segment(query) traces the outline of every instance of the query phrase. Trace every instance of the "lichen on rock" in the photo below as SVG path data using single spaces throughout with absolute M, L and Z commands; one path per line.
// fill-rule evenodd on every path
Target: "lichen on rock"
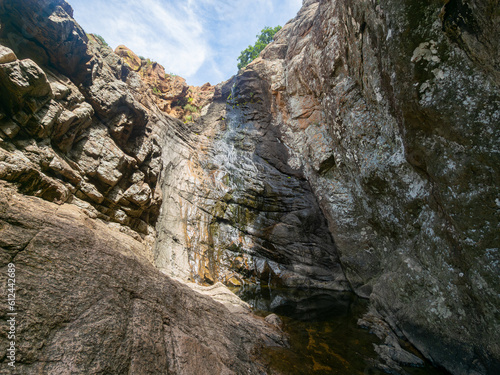
M 370 312 L 361 323 L 385 334 L 376 350 L 387 364 L 385 371 L 399 371 L 402 364 L 418 365 L 420 360 L 399 345 L 407 339 L 429 360 L 455 374 L 492 374 L 500 372 L 499 267 L 499 139 L 500 101 L 498 51 L 499 16 L 495 1 L 462 1 L 430 2 L 383 0 L 346 1 L 306 0 L 295 18 L 285 25 L 256 60 L 225 83 L 191 88 L 183 78 L 165 72 L 161 64 L 139 57 L 122 45 L 114 51 L 94 37 L 88 37 L 72 18 L 72 8 L 64 1 L 7 0 L 0 2 L 0 242 L 3 265 L 14 260 L 24 267 L 21 299 L 26 305 L 26 323 L 19 328 L 30 344 L 19 349 L 23 372 L 65 372 L 76 362 L 77 372 L 196 373 L 209 362 L 212 373 L 259 373 L 264 370 L 249 352 L 263 345 L 285 345 L 274 316 L 267 323 L 248 314 L 244 305 L 236 303 L 219 282 L 230 286 L 255 285 L 351 290 L 370 301 Z M 170 276 L 197 282 L 223 306 L 173 281 Z

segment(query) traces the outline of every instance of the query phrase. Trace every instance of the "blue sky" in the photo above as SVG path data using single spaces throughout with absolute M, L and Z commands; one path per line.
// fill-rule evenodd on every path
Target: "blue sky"
M 257 34 L 266 26 L 283 25 L 297 14 L 303 0 L 122 0 L 67 0 L 74 9 L 74 17 L 87 33 L 95 33 L 101 35 L 113 49 L 122 43 L 139 55 L 150 58 L 164 66 L 167 73 L 174 73 L 186 78 L 189 85 L 201 85 L 206 82 L 214 84 L 224 81 L 237 72 L 237 58 L 242 50 L 255 42 Z

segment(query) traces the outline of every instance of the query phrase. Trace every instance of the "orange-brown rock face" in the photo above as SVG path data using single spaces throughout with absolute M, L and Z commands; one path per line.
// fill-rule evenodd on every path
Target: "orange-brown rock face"
M 138 72 L 142 80 L 145 84 L 145 89 L 152 97 L 153 101 L 160 110 L 187 123 L 192 122 L 200 117 L 201 108 L 209 104 L 214 94 L 215 87 L 207 83 L 200 87 L 194 86 L 189 86 L 184 78 L 170 73 L 166 73 L 164 67 L 158 63 L 154 62 L 149 59 L 140 59 L 135 53 L 125 46 L 121 45 L 116 48 L 115 53 L 122 58 L 125 65 L 129 67 L 132 71 Z
M 136 54 L 125 46 L 121 45 L 116 48 L 115 53 L 122 58 L 125 64 L 127 64 L 130 69 L 134 71 L 139 71 L 142 65 L 141 60 Z

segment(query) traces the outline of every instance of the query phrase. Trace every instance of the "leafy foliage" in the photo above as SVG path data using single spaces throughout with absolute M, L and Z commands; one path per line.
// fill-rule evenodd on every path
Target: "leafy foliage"
M 249 46 L 243 51 L 241 53 L 237 60 L 239 61 L 238 65 L 238 69 L 241 69 L 248 65 L 249 63 L 259 56 L 260 52 L 274 39 L 274 35 L 282 28 L 279 25 L 273 28 L 271 27 L 265 27 L 257 37 L 257 40 L 254 46 Z
M 184 110 L 187 111 L 194 113 L 192 112 L 198 112 L 198 108 L 190 104 L 186 104 L 184 107 Z

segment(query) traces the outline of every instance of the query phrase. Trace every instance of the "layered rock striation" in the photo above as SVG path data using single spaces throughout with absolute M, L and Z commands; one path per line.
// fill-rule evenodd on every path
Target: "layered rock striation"
M 287 152 L 286 165 L 303 173 L 326 218 L 349 284 L 359 295 L 369 297 L 373 305 L 396 332 L 409 338 L 425 356 L 456 374 L 492 374 L 499 371 L 500 361 L 498 307 L 500 303 L 499 276 L 499 136 L 500 96 L 498 76 L 498 41 L 489 32 L 499 29 L 500 21 L 496 1 L 457 1 L 424 3 L 409 1 L 305 1 L 300 13 L 276 35 L 275 41 L 235 79 L 239 102 L 249 103 L 255 94 L 269 99 L 268 110 L 270 127 Z
M 153 249 L 162 200 L 163 161 L 170 150 L 163 146 L 169 142 L 190 149 L 182 142 L 192 131 L 181 120 L 168 116 L 159 107 L 148 82 L 108 47 L 87 36 L 72 17 L 72 8 L 64 1 L 16 1 L 0 1 L 0 252 L 1 284 L 7 286 L 7 264 L 14 265 L 16 271 L 15 310 L 17 314 L 14 373 L 33 374 L 107 373 L 122 374 L 261 373 L 267 371 L 258 361 L 257 352 L 266 345 L 285 345 L 283 335 L 272 325 L 250 314 L 249 309 L 226 298 L 222 304 L 183 285 L 160 272 L 153 264 Z M 0 339 L 2 347 L 9 348 L 7 308 L 4 303 L 0 315 L 1 324 Z M 0 357 L 0 373 L 13 373 L 7 356 Z M 1 288 L 2 301 L 7 301 L 7 288 Z
M 170 279 L 167 275 L 206 284 L 286 286 L 350 290 L 371 301 L 371 313 L 363 320 L 388 333 L 385 344 L 377 348 L 389 361 L 398 362 L 398 337 L 408 339 L 430 360 L 454 374 L 495 374 L 500 372 L 499 202 L 499 43 L 493 36 L 500 28 L 497 1 L 448 2 L 305 0 L 301 12 L 280 31 L 261 56 L 229 80 L 216 86 L 189 87 L 182 78 L 167 74 L 159 64 L 140 58 L 123 45 L 114 51 L 83 31 L 73 19 L 71 7 L 64 1 L 3 0 L 0 4 L 0 189 L 2 266 L 15 261 L 21 275 L 19 304 L 28 318 L 19 328 L 31 346 L 20 347 L 20 361 L 24 372 L 105 372 L 196 373 L 206 358 L 215 373 L 257 373 L 263 370 L 249 353 L 263 344 L 283 344 L 282 338 L 268 325 L 232 306 L 229 310 Z M 59 355 L 62 343 L 70 349 Z
M 200 128 L 199 149 L 184 170 L 190 173 L 181 185 L 167 182 L 167 196 L 172 197 L 167 228 L 178 228 L 185 234 L 160 233 L 155 255 L 158 266 L 177 272 L 189 269 L 191 278 L 213 282 L 316 286 L 339 289 L 350 286 L 358 295 L 370 298 L 373 307 L 390 325 L 395 334 L 409 339 L 428 358 L 455 374 L 494 374 L 499 370 L 499 307 L 498 156 L 499 134 L 498 42 L 488 36 L 486 30 L 499 30 L 499 14 L 492 10 L 495 2 L 456 2 L 424 4 L 384 1 L 343 2 L 306 1 L 297 17 L 286 25 L 258 59 L 221 87 L 206 115 L 196 125 Z
M 189 153 L 169 153 L 163 162 L 166 166 L 163 191 L 165 196 L 159 221 L 159 232 L 155 250 L 155 263 L 162 269 L 182 277 L 190 277 L 198 281 L 211 283 L 218 281 L 237 286 L 247 283 L 260 283 L 275 286 L 319 287 L 340 290 L 348 288 L 328 227 L 311 188 L 301 172 L 287 165 L 287 150 L 280 142 L 267 109 L 269 100 L 256 92 L 250 95 L 250 83 L 246 87 L 249 102 L 239 102 L 239 89 L 230 81 L 218 88 L 214 100 L 206 110 L 206 114 L 194 125 L 196 139 Z M 168 144 L 169 149 L 177 149 L 176 145 Z

